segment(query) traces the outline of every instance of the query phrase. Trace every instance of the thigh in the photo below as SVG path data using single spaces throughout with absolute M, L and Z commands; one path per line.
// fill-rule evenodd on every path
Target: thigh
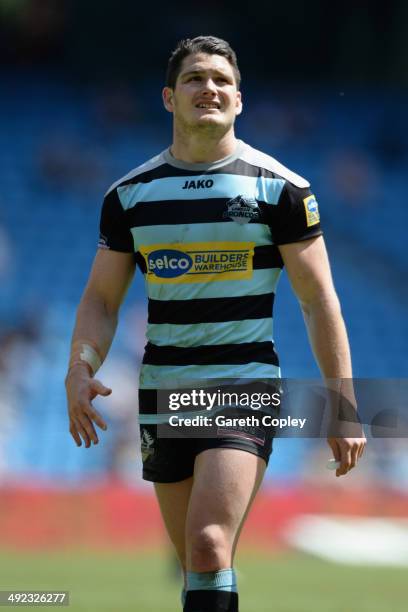
M 261 483 L 266 467 L 265 460 L 252 453 L 234 448 L 212 448 L 204 451 L 197 455 L 195 463 L 194 478 L 194 483 L 192 488 L 186 526 L 187 540 L 207 527 L 213 525 L 219 526 L 233 556 L 240 531 L 251 504 Z
M 184 571 L 186 566 L 185 552 L 186 548 L 185 534 L 186 520 L 193 482 L 193 478 L 191 477 L 182 481 L 173 483 L 155 483 L 155 490 L 158 501 L 167 532 L 175 548 Z

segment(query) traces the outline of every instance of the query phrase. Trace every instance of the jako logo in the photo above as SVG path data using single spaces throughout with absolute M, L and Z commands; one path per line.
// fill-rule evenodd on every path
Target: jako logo
M 211 178 L 206 180 L 186 180 L 184 185 L 181 189 L 195 189 L 206 188 L 210 188 L 213 186 L 214 182 Z
M 172 278 L 180 276 L 184 274 L 192 267 L 193 261 L 189 255 L 181 251 L 168 249 L 163 249 L 161 250 L 154 251 L 148 255 L 148 271 L 154 274 L 158 277 L 165 278 Z

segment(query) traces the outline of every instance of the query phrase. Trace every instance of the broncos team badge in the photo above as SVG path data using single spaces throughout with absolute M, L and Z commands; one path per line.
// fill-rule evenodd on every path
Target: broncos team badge
M 229 218 L 241 225 L 249 223 L 252 220 L 258 219 L 260 215 L 260 210 L 257 201 L 252 198 L 239 195 L 227 202 L 227 210 L 223 214 L 223 218 Z

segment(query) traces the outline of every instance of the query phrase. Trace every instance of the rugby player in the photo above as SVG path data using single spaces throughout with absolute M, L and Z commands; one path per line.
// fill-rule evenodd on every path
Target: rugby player
M 284 265 L 304 315 L 312 348 L 324 378 L 351 379 L 352 371 L 348 339 L 332 280 L 320 224 L 318 206 L 307 180 L 235 137 L 234 122 L 243 109 L 236 55 L 227 42 L 209 35 L 181 41 L 169 60 L 163 99 L 165 108 L 173 115 L 173 142 L 169 148 L 113 184 L 105 196 L 101 215 L 99 248 L 78 310 L 66 383 L 69 409 L 70 433 L 78 446 L 99 443 L 95 425 L 105 431 L 107 424 L 91 403 L 97 395 L 107 396 L 112 392 L 93 376 L 107 356 L 116 328 L 119 309 L 137 265 L 145 276 L 149 302 L 147 343 L 141 369 L 139 405 L 144 478 L 153 482 L 163 518 L 184 572 L 183 610 L 187 612 L 238 611 L 238 596 L 233 561 L 240 530 L 261 482 L 271 450 L 271 435 L 265 430 L 242 436 L 239 431 L 223 432 L 213 438 L 180 440 L 157 437 L 157 391 L 163 381 L 218 378 L 280 378 L 279 364 L 272 338 L 272 311 L 275 288 Z M 342 476 L 354 467 L 364 451 L 365 438 L 328 438 L 335 459 L 342 462 L 335 475 Z

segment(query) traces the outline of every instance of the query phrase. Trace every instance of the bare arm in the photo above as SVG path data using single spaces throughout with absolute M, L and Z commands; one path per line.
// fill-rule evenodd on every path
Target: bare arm
M 322 236 L 310 240 L 279 246 L 293 290 L 298 298 L 303 314 L 311 346 L 323 377 L 328 378 L 352 378 L 352 370 L 349 344 L 338 298 L 333 283 L 327 253 Z
M 98 249 L 89 278 L 78 308 L 76 322 L 73 334 L 72 342 L 86 339 L 95 344 L 103 362 L 108 352 L 116 329 L 119 310 L 134 273 L 134 258 L 132 254 L 118 252 L 102 249 Z
M 106 425 L 101 416 L 92 406 L 91 401 L 98 395 L 109 395 L 111 391 L 100 382 L 92 377 L 92 371 L 89 365 L 75 357 L 77 345 L 85 342 L 94 348 L 103 362 L 111 345 L 116 329 L 119 310 L 133 275 L 135 266 L 133 254 L 100 249 L 96 255 L 88 282 L 79 305 L 72 341 L 72 351 L 74 355 L 66 379 L 66 384 L 71 435 L 79 447 L 83 438 L 86 447 L 90 447 L 91 441 L 98 444 L 98 438 L 93 423 L 106 430 Z
M 306 325 L 311 346 L 323 377 L 327 379 L 345 379 L 349 381 L 348 398 L 354 403 L 352 384 L 352 366 L 348 338 L 337 295 L 334 288 L 327 253 L 322 236 L 303 241 L 279 246 L 294 292 L 299 300 Z M 328 440 L 336 460 L 341 460 L 341 466 L 337 471 L 337 475 L 344 474 L 355 465 L 362 453 L 366 442 L 364 437 L 360 438 L 329 438 Z

